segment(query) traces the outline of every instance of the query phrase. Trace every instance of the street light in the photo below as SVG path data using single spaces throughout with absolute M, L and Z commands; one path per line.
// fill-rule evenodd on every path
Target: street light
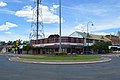
M 91 22 L 91 26 L 95 26 L 94 25 L 92 21 L 89 21 L 87 24 L 87 34 L 86 43 L 88 41 L 87 47 L 86 50 L 89 54 L 89 32 L 88 27 L 89 29 L 89 25 Z M 87 41 L 87 39 L 88 39 L 88 40 Z
M 59 52 L 62 52 L 61 39 L 61 0 L 59 0 L 59 36 L 60 34 L 59 41 Z

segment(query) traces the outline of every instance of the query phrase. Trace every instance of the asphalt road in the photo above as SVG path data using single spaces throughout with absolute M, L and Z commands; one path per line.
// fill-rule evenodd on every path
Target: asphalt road
M 109 57 L 113 59 L 111 60 L 113 61 L 104 63 L 90 64 L 68 65 L 53 65 L 37 64 L 32 64 L 24 63 L 12 62 L 8 61 L 9 56 L 0 55 L 0 80 L 120 80 L 120 57 Z

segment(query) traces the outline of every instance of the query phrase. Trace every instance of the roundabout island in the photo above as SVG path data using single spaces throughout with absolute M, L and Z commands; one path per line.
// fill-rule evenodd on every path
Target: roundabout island
M 112 60 L 112 59 L 99 56 L 93 55 L 82 55 L 68 56 L 50 56 L 46 55 L 48 56 L 44 55 L 19 55 L 15 56 L 14 54 L 14 56 L 9 58 L 10 61 L 19 62 L 29 63 L 33 63 L 48 64 L 84 64 L 93 63 L 108 62 Z

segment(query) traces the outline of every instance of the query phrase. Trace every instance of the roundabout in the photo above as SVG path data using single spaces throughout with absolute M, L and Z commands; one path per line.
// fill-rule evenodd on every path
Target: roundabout
M 86 60 L 38 60 L 32 59 L 28 59 L 17 57 L 11 57 L 10 56 L 9 61 L 20 62 L 29 63 L 33 63 L 46 64 L 86 64 L 95 63 L 108 62 L 112 60 L 113 59 L 102 57 L 98 59 Z

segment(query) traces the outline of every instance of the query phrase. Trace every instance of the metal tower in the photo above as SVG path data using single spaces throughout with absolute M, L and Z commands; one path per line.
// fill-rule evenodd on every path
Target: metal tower
M 36 40 L 45 38 L 45 35 L 43 29 L 43 24 L 42 11 L 42 5 L 41 1 L 43 0 L 36 0 L 34 1 L 35 7 L 33 11 L 33 16 L 31 28 L 30 37 L 29 35 L 30 40 Z

